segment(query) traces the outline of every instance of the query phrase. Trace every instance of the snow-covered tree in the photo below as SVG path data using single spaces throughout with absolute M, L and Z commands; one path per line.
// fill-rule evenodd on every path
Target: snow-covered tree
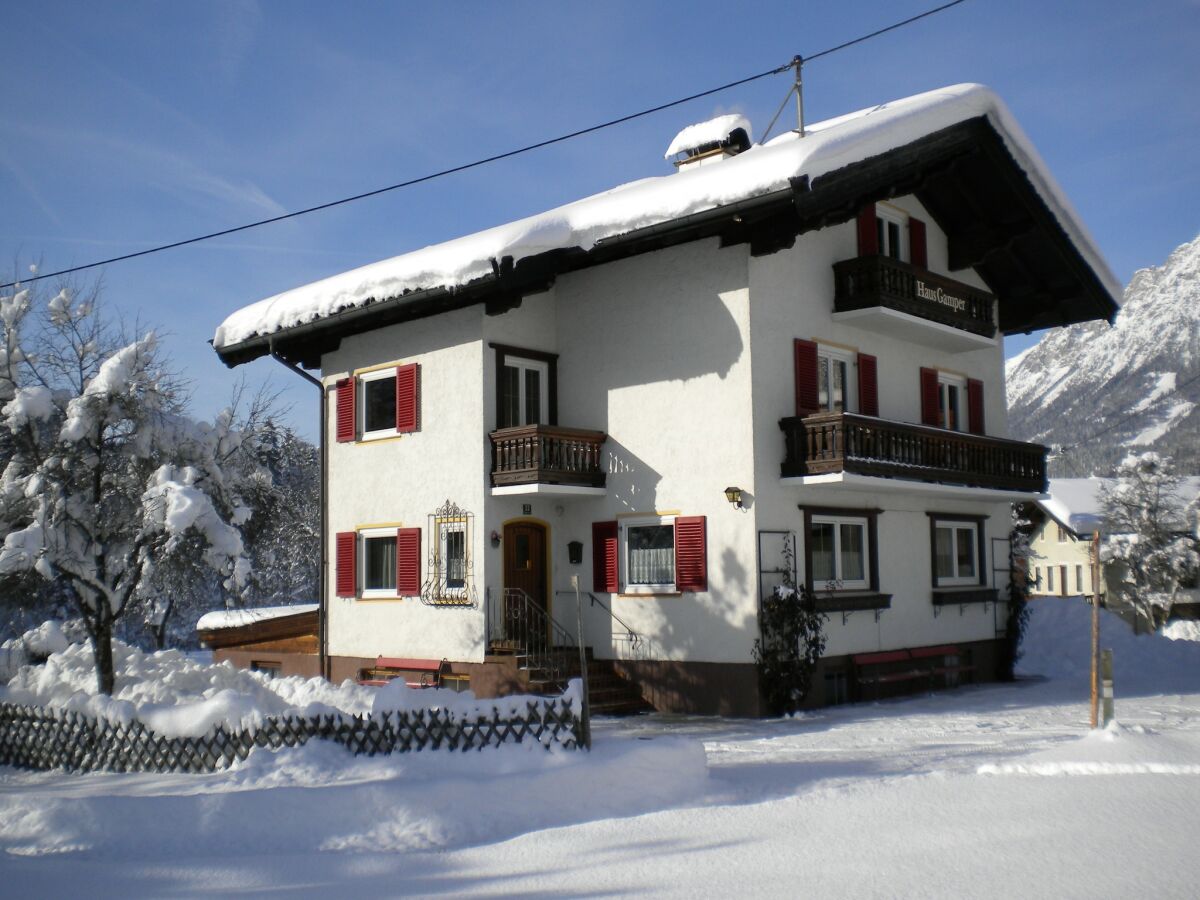
M 1101 490 L 1100 501 L 1105 521 L 1105 534 L 1100 553 L 1101 561 L 1110 566 L 1109 589 L 1117 593 L 1155 628 L 1167 619 L 1180 587 L 1195 579 L 1200 563 L 1194 532 L 1187 526 L 1192 512 L 1182 494 L 1183 479 L 1177 474 L 1170 458 L 1149 452 L 1127 456 L 1118 466 L 1115 483 Z
M 250 573 L 239 529 L 251 513 L 241 496 L 241 478 L 230 476 L 244 461 L 240 436 L 227 412 L 210 425 L 185 418 L 181 385 L 164 367 L 153 332 L 124 343 L 97 312 L 95 289 L 77 298 L 65 287 L 42 308 L 28 288 L 0 298 L 0 431 L 4 442 L 0 483 L 0 527 L 5 535 L 0 554 L 0 574 L 30 571 L 59 586 L 86 627 L 95 655 L 99 690 L 110 694 L 113 687 L 112 639 L 114 626 L 151 582 L 155 567 L 186 548 L 208 567 L 220 573 L 228 590 L 242 590 Z

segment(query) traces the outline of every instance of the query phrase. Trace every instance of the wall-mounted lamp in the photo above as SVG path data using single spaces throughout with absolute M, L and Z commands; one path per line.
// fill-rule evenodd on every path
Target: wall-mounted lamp
M 501 542 L 501 537 L 499 533 L 495 530 L 493 530 L 490 535 L 490 539 L 492 547 L 499 547 Z
M 570 541 L 568 544 L 568 560 L 570 564 L 577 565 L 582 564 L 583 550 L 583 543 L 579 541 Z
M 734 486 L 732 487 L 727 487 L 724 492 L 727 500 L 735 509 L 742 509 L 742 488 Z

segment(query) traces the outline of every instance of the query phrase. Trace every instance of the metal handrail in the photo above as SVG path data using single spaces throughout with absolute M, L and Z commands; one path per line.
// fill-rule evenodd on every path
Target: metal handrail
M 583 592 L 589 599 L 591 606 L 599 605 L 608 612 L 612 619 L 620 625 L 627 633 L 631 649 L 636 654 L 646 639 L 644 635 L 636 631 L 623 620 L 603 601 L 590 592 Z M 560 591 L 556 591 L 556 595 L 563 594 L 574 595 L 574 591 Z
M 569 676 L 569 665 L 560 648 L 578 648 L 574 636 L 553 619 L 527 592 L 518 588 L 504 588 L 498 604 L 488 597 L 487 625 L 489 644 L 497 640 L 513 644 L 525 659 L 525 669 L 542 669 L 549 681 L 564 684 Z

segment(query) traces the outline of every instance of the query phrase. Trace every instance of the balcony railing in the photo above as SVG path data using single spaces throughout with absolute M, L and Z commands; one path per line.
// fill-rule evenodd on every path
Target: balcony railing
M 779 422 L 785 436 L 786 453 L 782 468 L 783 477 L 808 476 L 840 472 L 955 485 L 1042 493 L 1046 487 L 1045 448 L 1035 444 L 956 432 L 943 429 L 896 422 L 848 413 L 822 413 L 805 417 L 788 417 Z
M 842 312 L 883 307 L 956 328 L 987 338 L 995 337 L 995 298 L 990 294 L 965 284 L 885 256 L 865 256 L 834 263 L 835 285 L 834 312 Z
M 492 470 L 491 481 L 493 486 L 536 484 L 541 483 L 589 487 L 604 487 L 605 479 L 601 457 L 601 447 L 607 437 L 604 432 L 543 425 L 529 425 L 500 429 L 490 434 L 492 446 Z

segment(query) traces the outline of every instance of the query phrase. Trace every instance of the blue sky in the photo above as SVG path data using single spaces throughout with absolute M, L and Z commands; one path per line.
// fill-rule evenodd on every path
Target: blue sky
M 3 5 L 6 51 L 0 58 L 0 250 L 7 265 L 38 261 L 46 272 L 361 192 L 588 125 L 755 73 L 817 51 L 935 5 L 935 1 L 730 3 L 321 3 L 226 0 L 201 3 L 44 3 Z M 1200 232 L 1200 3 L 1195 0 L 1027 2 L 1023 0 L 972 0 L 893 34 L 816 61 L 805 69 L 806 112 L 813 121 L 954 82 L 981 81 L 1000 93 L 1062 184 L 1122 283 Z M 670 172 L 662 152 L 678 128 L 721 112 L 744 111 L 760 133 L 788 88 L 787 74 L 566 144 L 323 213 L 104 269 L 106 303 L 126 320 L 161 325 L 177 369 L 194 381 L 196 412 L 209 416 L 225 403 L 236 375 L 221 366 L 206 342 L 226 314 L 254 300 L 339 271 L 522 216 L 634 179 Z M 309 436 L 315 434 L 315 391 L 267 359 L 242 368 L 252 383 L 272 378 L 295 406 L 291 419 Z M 1015 339 L 1010 354 L 1031 342 Z

